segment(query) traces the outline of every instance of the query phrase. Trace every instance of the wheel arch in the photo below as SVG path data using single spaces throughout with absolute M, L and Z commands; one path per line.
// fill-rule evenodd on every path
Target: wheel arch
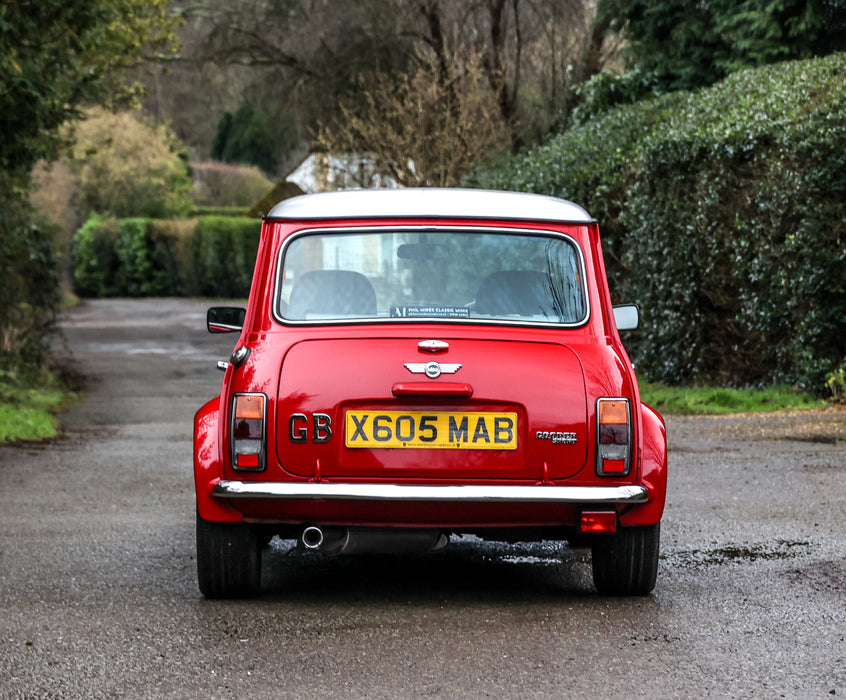
M 620 523 L 624 526 L 649 525 L 660 522 L 665 507 L 667 484 L 667 441 L 665 424 L 660 414 L 648 405 L 641 404 L 641 433 L 640 466 L 641 482 L 647 489 L 650 495 L 649 502 L 631 509 L 620 516 Z
M 220 416 L 220 399 L 213 399 L 204 404 L 196 413 L 194 419 L 193 460 L 194 475 L 197 509 L 201 517 L 205 520 L 217 522 L 240 522 L 243 518 L 241 513 L 225 503 L 212 498 L 212 488 L 223 478 L 223 457 L 220 442 L 219 420 Z

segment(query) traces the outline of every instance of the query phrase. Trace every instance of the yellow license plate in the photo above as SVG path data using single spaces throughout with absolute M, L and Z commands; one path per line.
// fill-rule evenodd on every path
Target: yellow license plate
M 456 413 L 385 411 L 350 411 L 346 414 L 345 443 L 348 448 L 408 448 L 492 450 L 517 450 L 517 414 L 512 412 L 460 412 Z

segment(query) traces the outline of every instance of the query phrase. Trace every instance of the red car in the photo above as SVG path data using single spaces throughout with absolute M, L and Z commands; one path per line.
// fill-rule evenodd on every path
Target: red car
M 262 548 L 274 535 L 297 540 L 304 549 L 336 553 L 437 551 L 460 533 L 504 541 L 564 540 L 591 547 L 594 585 L 601 594 L 648 594 L 655 586 L 667 474 L 666 439 L 662 417 L 640 401 L 635 374 L 617 331 L 637 327 L 636 306 L 611 307 L 597 224 L 582 208 L 561 199 L 527 194 L 449 189 L 341 191 L 297 197 L 279 203 L 264 219 L 248 308 L 219 307 L 208 310 L 209 331 L 241 333 L 224 374 L 221 394 L 197 411 L 194 430 L 199 590 L 208 598 L 248 596 L 259 592 Z

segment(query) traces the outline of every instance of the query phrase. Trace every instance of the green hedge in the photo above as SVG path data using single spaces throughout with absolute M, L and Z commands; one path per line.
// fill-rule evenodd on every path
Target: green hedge
M 725 383 L 739 385 L 790 381 L 821 392 L 827 377 L 846 364 L 846 67 L 846 54 L 788 63 L 736 73 L 715 87 L 692 94 L 678 93 L 611 111 L 560 135 L 547 144 L 473 174 L 468 185 L 534 191 L 566 197 L 582 204 L 601 222 L 614 299 L 640 303 L 645 323 L 631 347 L 640 371 L 650 379 L 667 383 Z
M 91 297 L 122 296 L 164 296 L 195 295 L 241 298 L 248 296 L 260 233 L 260 222 L 254 219 L 212 216 L 182 221 L 143 219 L 105 219 L 93 214 L 74 236 L 74 276 L 78 294 Z
M 468 176 L 463 184 L 473 187 L 541 193 L 572 200 L 582 206 L 601 223 L 608 275 L 615 290 L 623 285 L 625 274 L 620 257 L 627 232 L 621 221 L 627 194 L 633 175 L 633 165 L 644 137 L 655 124 L 667 119 L 685 99 L 685 94 L 674 94 L 610 112 L 602 118 L 591 121 L 556 136 L 525 154 L 504 156 L 497 162 Z
M 206 296 L 229 297 L 247 297 L 249 292 L 260 234 L 260 224 L 256 219 L 217 217 L 204 217 L 199 220 L 191 240 L 191 270 L 194 275 L 189 293 Z
M 242 206 L 223 206 L 201 205 L 193 207 L 189 214 L 190 217 L 220 216 L 227 217 L 245 217 L 249 216 L 249 211 L 250 207 Z

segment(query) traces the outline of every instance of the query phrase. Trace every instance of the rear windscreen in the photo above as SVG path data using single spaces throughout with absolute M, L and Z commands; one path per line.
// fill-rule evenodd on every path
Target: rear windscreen
M 279 320 L 292 322 L 433 321 L 580 324 L 588 318 L 581 251 L 571 238 L 561 235 L 510 231 L 426 230 L 381 229 L 356 231 L 316 231 L 291 238 L 282 249 L 276 293 L 275 313 Z

